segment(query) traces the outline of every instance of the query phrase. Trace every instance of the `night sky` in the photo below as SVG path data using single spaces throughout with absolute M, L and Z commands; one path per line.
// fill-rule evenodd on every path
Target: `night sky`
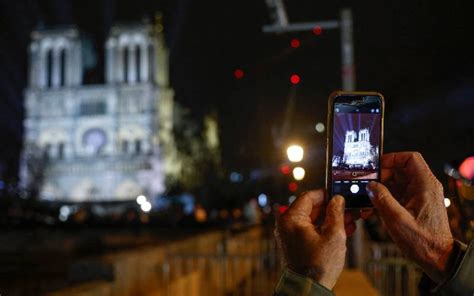
M 85 75 L 85 83 L 103 83 L 103 41 L 111 24 L 151 18 L 156 10 L 164 11 L 166 38 L 171 51 L 171 80 L 176 93 L 176 99 L 191 110 L 197 119 L 211 111 L 218 111 L 220 121 L 223 160 L 227 168 L 247 171 L 256 167 L 270 167 L 276 165 L 284 151 L 275 144 L 274 136 L 280 132 L 285 116 L 289 117 L 290 127 L 283 141 L 299 140 L 310 150 L 324 150 L 325 135 L 314 132 L 314 123 L 326 121 L 327 99 L 330 92 L 341 87 L 339 31 L 325 31 L 319 36 L 308 33 L 273 35 L 262 34 L 261 26 L 270 21 L 264 0 L 217 1 L 193 0 L 165 1 L 129 1 L 57 0 L 53 1 L 1 0 L 0 6 L 0 177 L 6 179 L 15 176 L 22 136 L 23 102 L 22 94 L 27 78 L 27 49 L 30 29 L 41 26 L 77 24 L 91 45 L 91 52 L 97 56 L 97 65 L 88 69 Z M 385 150 L 420 150 L 440 177 L 444 162 L 474 154 L 474 44 L 470 40 L 474 26 L 473 1 L 322 1 L 285 1 L 291 22 L 337 19 L 341 7 L 351 7 L 353 11 L 357 89 L 380 91 L 386 97 L 386 117 Z M 301 83 L 293 90 L 288 79 L 293 72 L 301 75 Z M 289 45 L 292 38 L 301 39 L 301 47 L 293 50 Z M 234 79 L 233 72 L 239 68 L 246 73 L 241 80 Z M 293 112 L 288 115 L 288 97 L 292 97 Z M 324 159 L 318 159 L 318 168 L 324 163 Z

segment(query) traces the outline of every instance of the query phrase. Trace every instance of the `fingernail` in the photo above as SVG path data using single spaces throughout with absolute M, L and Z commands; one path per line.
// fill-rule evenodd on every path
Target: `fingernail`
M 344 207 L 345 201 L 344 197 L 340 195 L 337 195 L 333 196 L 333 198 L 337 198 L 337 204 L 338 208 L 340 211 L 344 211 Z
M 366 190 L 370 199 L 373 199 L 374 198 L 374 194 L 372 190 L 372 187 L 373 189 L 376 185 L 376 182 L 372 181 L 370 181 L 366 186 Z

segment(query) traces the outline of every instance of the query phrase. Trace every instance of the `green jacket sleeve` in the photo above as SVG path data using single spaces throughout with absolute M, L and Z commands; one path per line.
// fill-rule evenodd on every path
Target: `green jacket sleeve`
M 315 282 L 309 278 L 298 274 L 288 269 L 284 269 L 284 270 L 276 287 L 275 290 L 274 296 L 309 296 L 318 295 L 325 296 L 335 296 L 331 291 Z
M 426 283 L 430 281 L 425 275 L 420 284 L 421 295 L 451 296 L 456 295 L 474 295 L 474 241 L 467 246 L 459 242 L 458 259 L 451 273 L 447 278 L 437 285 L 431 283 Z

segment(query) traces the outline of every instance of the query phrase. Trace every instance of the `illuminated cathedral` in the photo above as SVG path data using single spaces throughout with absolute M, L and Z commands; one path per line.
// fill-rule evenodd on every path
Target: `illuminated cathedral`
M 371 168 L 374 163 L 374 159 L 378 154 L 378 147 L 374 147 L 370 142 L 370 136 L 369 129 L 361 129 L 357 134 L 355 130 L 346 131 L 345 137 L 344 150 L 344 154 L 342 160 L 343 163 L 350 167 L 359 168 Z
M 29 84 L 25 92 L 25 129 L 23 158 L 25 162 L 38 160 L 38 150 L 45 165 L 39 194 L 42 199 L 53 200 L 82 201 L 126 200 L 134 199 L 139 195 L 155 196 L 164 192 L 167 177 L 177 173 L 176 152 L 173 147 L 173 91 L 168 84 L 168 56 L 161 30 L 149 24 L 113 25 L 105 42 L 105 85 L 83 85 L 84 56 L 79 31 L 74 27 L 35 31 L 31 34 Z M 31 165 L 24 165 L 23 180 L 31 183 Z

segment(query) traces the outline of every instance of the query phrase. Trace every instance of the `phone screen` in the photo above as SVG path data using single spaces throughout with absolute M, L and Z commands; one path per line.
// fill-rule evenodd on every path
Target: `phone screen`
M 334 99 L 332 114 L 332 154 L 330 160 L 330 174 L 331 190 L 332 196 L 338 194 L 344 196 L 346 200 L 346 207 L 351 208 L 370 207 L 372 206 L 366 191 L 366 186 L 369 181 L 374 180 L 380 180 L 380 161 L 382 138 L 383 100 L 380 96 L 374 95 L 349 95 L 345 96 L 339 96 Z

